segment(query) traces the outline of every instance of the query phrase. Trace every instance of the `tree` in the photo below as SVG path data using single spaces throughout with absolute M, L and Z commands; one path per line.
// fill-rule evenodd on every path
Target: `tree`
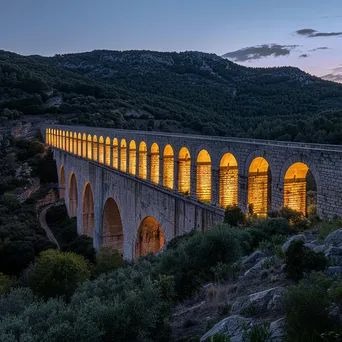
M 36 292 L 43 295 L 45 298 L 65 295 L 68 299 L 70 297 L 79 284 L 84 282 L 90 278 L 90 272 L 87 263 L 83 257 L 74 253 L 68 252 L 60 252 L 56 250 L 48 250 L 41 253 L 38 259 L 35 263 L 33 267 L 29 272 L 28 276 L 29 286 Z
M 106 273 L 112 270 L 116 269 L 122 265 L 123 261 L 123 259 L 119 251 L 112 247 L 108 246 L 109 247 L 103 247 L 101 248 L 99 253 L 96 258 L 96 262 L 95 273 L 96 274 L 98 275 L 102 273 Z
M 224 217 L 224 223 L 226 223 L 232 226 L 236 226 L 240 223 L 243 223 L 245 220 L 245 216 L 241 209 L 236 205 L 230 205 L 226 207 Z

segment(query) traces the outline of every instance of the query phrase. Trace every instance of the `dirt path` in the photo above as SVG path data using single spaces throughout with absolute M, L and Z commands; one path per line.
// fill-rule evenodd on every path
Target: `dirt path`
M 39 216 L 39 220 L 41 225 L 46 232 L 49 240 L 57 245 L 58 250 L 60 250 L 60 246 L 59 246 L 58 242 L 50 229 L 46 221 L 46 213 L 48 209 L 49 209 L 51 205 L 46 206 L 41 212 Z

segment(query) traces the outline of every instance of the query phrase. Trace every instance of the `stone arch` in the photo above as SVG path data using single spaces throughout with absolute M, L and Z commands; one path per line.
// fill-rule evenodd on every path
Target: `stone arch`
M 77 155 L 80 156 L 81 156 L 81 142 L 82 144 L 81 137 L 81 133 L 78 133 L 77 138 Z
M 89 134 L 88 133 L 87 140 L 87 158 L 91 160 L 92 160 L 92 136 Z
M 87 158 L 87 137 L 85 133 L 83 133 L 82 138 L 82 156 L 83 158 Z
M 287 170 L 284 177 L 284 206 L 285 206 L 300 212 L 304 215 L 311 214 L 316 214 L 316 210 L 315 210 L 317 202 L 316 195 L 317 188 L 315 179 L 312 173 L 307 164 L 300 162 L 296 162 L 291 165 Z
M 142 141 L 139 146 L 139 177 L 143 179 L 147 179 L 147 146 L 145 142 L 143 141 Z
M 173 189 L 174 183 L 174 152 L 172 146 L 168 144 L 168 145 L 165 146 L 163 156 L 163 185 L 169 189 Z
M 84 187 L 82 201 L 82 230 L 83 234 L 88 236 L 93 237 L 94 225 L 95 227 L 94 220 L 94 201 L 93 192 L 89 182 L 87 182 Z
M 76 156 L 77 154 L 77 136 L 76 132 L 74 132 L 73 137 L 73 142 L 74 146 L 73 147 L 73 152 Z
M 183 194 L 190 195 L 191 177 L 191 157 L 188 148 L 184 147 L 183 146 L 180 150 L 178 157 L 178 191 Z
M 93 147 L 92 152 L 93 150 L 92 155 L 94 161 L 98 161 L 98 140 L 96 135 L 93 135 L 92 143 Z
M 118 160 L 119 162 L 119 153 L 118 140 L 119 139 L 115 138 L 113 140 L 113 151 L 112 164 L 113 168 L 118 169 L 119 165 Z
M 129 146 L 129 173 L 133 175 L 136 175 L 136 158 L 137 160 L 136 151 L 136 144 L 134 140 L 131 140 Z
M 61 149 L 65 150 L 65 132 L 63 129 L 61 136 L 62 136 Z
M 198 154 L 197 159 L 196 176 L 196 180 L 197 186 L 196 191 L 197 197 L 200 201 L 210 203 L 211 201 L 211 192 L 212 187 L 211 182 L 212 184 L 211 175 L 212 172 L 211 167 L 211 159 L 210 155 L 207 150 L 201 150 Z
M 63 164 L 60 168 L 59 189 L 59 196 L 60 198 L 64 198 L 65 196 L 65 191 L 66 183 L 64 167 Z
M 117 204 L 114 199 L 110 197 L 107 200 L 104 207 L 103 218 L 103 225 L 102 242 L 103 246 L 111 246 L 118 250 L 122 256 L 124 252 L 124 236 L 122 222 L 121 218 L 120 211 Z
M 120 146 L 120 171 L 125 172 L 127 171 L 127 144 L 125 139 L 121 139 Z
M 259 157 L 254 158 L 250 164 L 248 172 L 248 209 L 250 214 L 255 214 L 259 216 L 266 216 L 271 207 L 271 190 L 272 178 L 270 166 L 268 162 L 265 158 L 259 156 Z
M 230 205 L 238 205 L 238 165 L 236 159 L 232 153 L 227 153 L 222 156 L 220 163 L 219 172 L 219 183 L 220 189 L 219 202 L 221 207 L 225 208 Z
M 156 254 L 161 250 L 165 243 L 165 239 L 163 230 L 159 223 L 155 218 L 151 216 L 147 216 L 142 220 L 137 233 L 135 248 L 135 258 L 146 255 L 152 252 L 152 253 Z
M 112 165 L 111 164 L 111 140 L 108 136 L 105 141 L 105 147 L 106 145 L 105 152 L 105 164 L 108 166 Z
M 45 131 L 46 135 L 46 139 L 45 140 L 47 144 L 50 144 L 50 129 L 48 128 L 47 127 Z
M 104 141 L 103 136 L 100 136 L 99 139 L 99 158 L 98 156 L 99 162 L 103 164 L 104 162 Z
M 69 151 L 69 133 L 67 130 L 66 135 L 66 144 L 65 149 L 68 153 Z
M 56 148 L 57 142 L 57 134 L 55 128 L 53 131 L 53 146 L 55 146 Z
M 69 183 L 69 215 L 70 217 L 74 217 L 77 216 L 78 204 L 78 191 L 76 177 L 74 173 L 73 172 L 70 174 Z
M 60 130 L 57 130 L 57 143 L 56 147 L 59 148 L 60 148 Z
M 157 143 L 153 143 L 151 147 L 150 169 L 151 175 L 150 174 L 151 179 L 151 183 L 152 182 L 156 184 L 159 184 L 160 164 L 159 147 Z
M 69 133 L 69 152 L 72 153 L 73 153 L 73 133 L 71 130 Z

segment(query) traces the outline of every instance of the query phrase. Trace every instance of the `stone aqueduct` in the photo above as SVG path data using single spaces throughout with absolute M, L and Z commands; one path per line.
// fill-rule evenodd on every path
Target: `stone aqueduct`
M 88 127 L 55 125 L 41 128 L 46 142 L 52 148 L 59 172 L 60 196 L 64 198 L 70 216 L 77 216 L 78 233 L 93 236 L 95 249 L 104 246 L 115 246 L 128 260 L 147 253 L 159 251 L 165 242 L 192 229 L 205 230 L 222 220 L 226 205 L 236 204 L 246 212 L 250 211 L 258 215 L 264 215 L 271 210 L 277 210 L 284 205 L 307 214 L 307 191 L 308 177 L 313 178 L 315 186 L 315 199 L 318 215 L 330 217 L 334 215 L 342 216 L 342 146 L 324 145 L 245 139 L 135 131 Z

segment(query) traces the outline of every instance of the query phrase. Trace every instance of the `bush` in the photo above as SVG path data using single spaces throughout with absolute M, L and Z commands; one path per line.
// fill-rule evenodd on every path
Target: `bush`
M 246 326 L 244 327 L 243 342 L 268 342 L 272 341 L 272 334 L 270 330 L 270 323 L 268 322 L 264 322 L 262 323 L 253 325 L 249 330 Z
M 68 252 L 60 252 L 56 250 L 48 250 L 41 253 L 33 267 L 28 274 L 28 278 L 29 286 L 36 292 L 42 295 L 46 298 L 65 295 L 68 299 L 80 283 L 84 282 L 90 278 L 90 272 L 87 263 L 83 257 L 74 253 Z
M 285 271 L 289 279 L 296 280 L 300 280 L 303 276 L 303 274 L 307 272 L 324 270 L 327 264 L 327 260 L 322 252 L 316 253 L 309 248 L 304 245 L 304 241 L 300 240 L 295 240 L 291 242 L 291 243 L 285 254 Z
M 290 208 L 285 206 L 281 208 L 279 212 L 281 217 L 282 217 L 289 221 L 289 222 L 291 226 L 294 230 L 299 231 L 307 229 L 310 227 L 310 222 L 304 217 L 302 213 Z
M 119 251 L 112 247 L 108 246 L 109 247 L 101 247 L 99 252 L 97 256 L 96 257 L 96 264 L 94 272 L 95 275 L 99 275 L 103 273 L 108 273 L 106 272 L 112 271 L 120 267 L 123 263 L 123 259 Z
M 236 205 L 230 205 L 226 207 L 224 215 L 224 223 L 228 224 L 232 226 L 236 226 L 239 224 L 243 224 L 245 221 L 245 216 L 241 209 Z
M 5 293 L 9 292 L 9 291 L 11 287 L 13 282 L 12 282 L 11 278 L 1 273 L 0 274 L 0 295 Z
M 292 232 L 289 222 L 285 218 L 279 217 L 277 218 L 271 218 L 264 220 L 258 222 L 255 226 L 255 228 L 262 230 L 267 236 L 278 235 L 290 235 Z
M 289 287 L 286 292 L 284 298 L 284 303 L 286 323 L 285 328 L 286 340 L 295 342 L 310 341 L 322 341 L 321 334 L 330 332 L 336 329 L 338 323 L 335 318 L 329 315 L 329 309 L 331 305 L 331 300 L 329 296 L 329 289 L 332 284 L 332 280 L 324 277 L 318 273 L 313 273 L 307 278 L 302 280 L 298 285 Z
M 82 236 L 77 236 L 73 241 L 63 247 L 63 251 L 73 252 L 82 256 L 86 259 L 92 262 L 94 262 L 95 261 L 96 251 L 94 247 L 93 246 L 93 240 L 92 238 L 85 235 L 80 235 Z

